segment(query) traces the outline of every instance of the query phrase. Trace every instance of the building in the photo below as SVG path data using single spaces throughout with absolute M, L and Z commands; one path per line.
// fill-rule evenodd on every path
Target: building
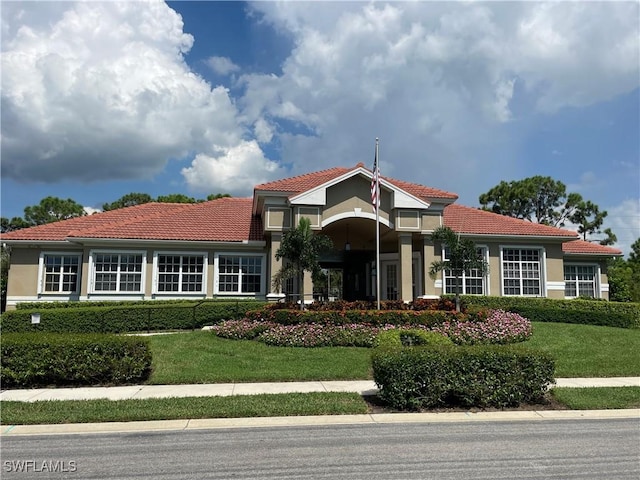
M 150 203 L 5 233 L 1 240 L 12 248 L 6 306 L 13 309 L 18 302 L 49 301 L 125 300 L 192 298 L 250 298 L 278 300 L 299 290 L 292 282 L 275 292 L 271 279 L 282 263 L 274 258 L 285 231 L 296 226 L 301 217 L 309 217 L 313 229 L 332 238 L 335 250 L 321 260 L 329 281 L 315 288 L 315 297 L 340 297 L 348 300 L 376 298 L 376 220 L 371 201 L 372 171 L 359 164 L 351 168 L 334 168 L 255 186 L 253 198 L 224 198 L 196 204 Z M 586 296 L 608 299 L 606 260 L 622 254 L 619 250 L 580 240 L 575 232 L 508 217 L 456 204 L 457 194 L 383 176 L 380 181 L 380 241 L 381 299 L 409 300 L 454 292 L 455 280 L 443 272 L 434 281 L 428 274 L 430 264 L 447 253 L 431 241 L 431 232 L 442 224 L 473 240 L 491 268 L 486 277 L 468 271 L 461 280 L 463 294 L 506 295 L 564 298 Z M 310 301 L 313 288 L 311 278 L 305 277 L 306 301 Z

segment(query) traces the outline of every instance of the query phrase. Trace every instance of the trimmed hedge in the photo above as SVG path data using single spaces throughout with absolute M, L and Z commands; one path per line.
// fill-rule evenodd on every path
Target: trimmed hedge
M 393 408 L 401 410 L 415 410 L 442 407 L 461 407 L 496 408 L 514 407 L 524 403 L 536 403 L 542 401 L 549 385 L 554 383 L 554 360 L 547 354 L 510 346 L 431 346 L 427 347 L 376 348 L 372 354 L 373 378 L 379 388 L 379 398 Z
M 0 371 L 3 388 L 51 386 L 104 385 L 118 385 L 144 381 L 148 378 L 151 372 L 151 355 L 148 340 L 138 337 L 125 337 L 113 335 L 84 334 L 13 333 L 15 334 L 3 334 L 0 349 L 2 360 Z
M 325 325 L 366 324 L 377 326 L 392 325 L 403 326 L 410 325 L 435 326 L 450 322 L 466 320 L 472 318 L 468 314 L 445 311 L 438 311 L 426 310 L 422 311 L 402 310 L 320 310 L 314 311 L 294 309 L 280 309 L 264 308 L 257 310 L 251 310 L 246 313 L 246 319 L 250 321 L 261 321 L 272 322 L 284 325 L 292 325 L 306 323 L 311 323 Z
M 29 311 L 25 309 L 4 312 L 0 320 L 0 327 L 3 332 L 31 332 L 36 331 L 82 333 L 114 333 L 171 330 L 196 329 L 225 320 L 243 318 L 247 310 L 256 308 L 256 304 L 261 305 L 265 304 L 252 301 L 212 302 L 199 303 L 177 302 L 155 302 L 132 303 L 122 306 L 62 308 L 58 309 L 36 309 Z M 31 315 L 32 311 L 39 312 L 41 316 L 40 324 L 31 324 Z
M 542 298 L 516 297 L 467 296 L 461 296 L 463 305 L 467 308 L 481 308 L 500 309 L 517 313 L 534 322 L 555 322 L 596 325 L 626 328 L 640 328 L 640 303 L 629 303 L 575 299 L 565 300 Z

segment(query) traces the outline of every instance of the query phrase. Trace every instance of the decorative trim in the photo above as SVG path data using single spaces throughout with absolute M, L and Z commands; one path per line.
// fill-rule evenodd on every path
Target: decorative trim
M 565 289 L 565 282 L 563 281 L 548 281 L 547 284 L 547 290 L 552 291 L 564 291 Z
M 267 206 L 267 217 L 266 228 L 269 229 L 281 229 L 279 230 L 290 228 L 292 227 L 291 222 L 291 210 L 288 208 L 279 207 L 275 207 Z M 287 216 L 287 212 L 289 212 L 288 224 L 276 225 L 271 225 L 271 212 L 276 212 L 279 211 L 283 213 L 283 219 L 286 223 Z

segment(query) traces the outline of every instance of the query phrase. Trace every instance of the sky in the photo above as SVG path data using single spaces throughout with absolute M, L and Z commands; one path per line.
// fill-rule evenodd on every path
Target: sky
M 640 234 L 640 2 L 445 2 L 419 1 L 407 2 L 158 2 L 16 2 L 1 0 L 1 216 L 23 216 L 25 208 L 48 196 L 73 199 L 92 212 L 132 191 L 156 196 L 179 193 L 202 199 L 215 192 L 250 197 L 256 184 L 339 166 L 350 167 L 362 162 L 371 169 L 378 136 L 382 175 L 458 193 L 460 204 L 477 207 L 479 196 L 501 182 L 539 175 L 552 177 L 608 212 L 603 228 L 610 227 L 619 239 L 615 246 L 627 253 Z

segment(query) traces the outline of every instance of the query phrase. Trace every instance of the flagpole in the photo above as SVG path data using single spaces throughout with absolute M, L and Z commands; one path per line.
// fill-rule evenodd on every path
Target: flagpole
M 381 276 L 380 263 L 380 223 L 379 219 L 380 193 L 380 187 L 379 162 L 378 158 L 379 148 L 378 149 L 379 140 L 376 136 L 375 155 L 375 164 L 374 168 L 378 171 L 373 172 L 376 177 L 376 235 L 376 289 L 377 309 L 380 310 L 380 280 Z

